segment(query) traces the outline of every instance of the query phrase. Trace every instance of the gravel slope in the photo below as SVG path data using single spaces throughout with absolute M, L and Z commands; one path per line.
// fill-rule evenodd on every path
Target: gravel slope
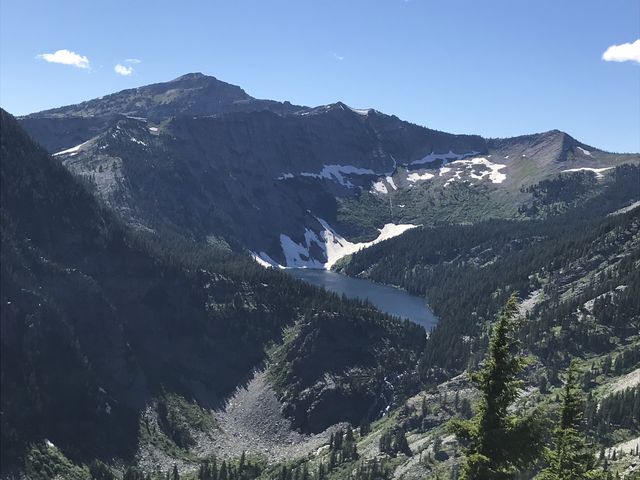
M 258 454 L 263 454 L 273 461 L 296 458 L 315 451 L 329 441 L 329 435 L 339 427 L 334 426 L 317 435 L 306 435 L 294 431 L 291 426 L 291 422 L 282 415 L 281 406 L 273 390 L 266 381 L 266 371 L 258 371 L 246 386 L 239 388 L 226 404 L 225 408 L 214 413 L 221 431 L 213 440 L 213 452 L 223 456 L 233 457 L 241 455 L 242 451 Z
M 248 455 L 263 455 L 272 463 L 317 453 L 320 448 L 328 444 L 331 433 L 344 426 L 343 424 L 334 425 L 322 433 L 314 435 L 302 434 L 293 430 L 290 421 L 281 414 L 281 405 L 266 379 L 266 371 L 257 371 L 247 384 L 236 391 L 221 408 L 212 412 L 216 420 L 218 428 L 210 432 L 191 431 L 197 443 L 190 451 L 191 460 L 171 458 L 167 453 L 151 444 L 141 445 L 137 455 L 137 463 L 145 472 L 167 472 L 175 463 L 181 471 L 191 471 L 197 468 L 196 458 L 203 458 L 214 455 L 220 458 L 239 458 L 244 450 Z M 156 413 L 151 409 L 147 409 L 145 415 L 150 423 L 158 425 Z

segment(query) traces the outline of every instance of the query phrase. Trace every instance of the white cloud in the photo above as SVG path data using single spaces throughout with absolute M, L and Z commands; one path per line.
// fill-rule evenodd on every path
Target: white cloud
M 623 62 L 628 61 L 640 63 L 640 38 L 632 43 L 626 43 L 618 45 L 613 45 L 607 48 L 607 50 L 602 54 L 602 59 L 606 61 Z
M 117 74 L 124 76 L 128 76 L 132 74 L 134 70 L 134 68 L 129 66 L 130 67 L 119 64 L 115 65 L 114 70 Z
M 45 53 L 37 55 L 36 58 L 42 59 L 48 62 L 74 66 L 78 68 L 86 69 L 90 69 L 90 63 L 88 58 L 66 49 L 62 49 L 52 53 Z
M 333 53 L 334 58 L 340 61 L 343 61 L 344 60 L 344 56 L 342 56 L 336 53 Z
M 140 64 L 142 61 L 140 59 L 134 58 L 128 58 L 124 60 L 125 63 L 134 64 Z

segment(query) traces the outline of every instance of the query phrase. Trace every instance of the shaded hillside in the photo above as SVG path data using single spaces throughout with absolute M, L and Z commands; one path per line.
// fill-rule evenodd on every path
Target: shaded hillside
M 394 173 L 397 162 L 410 162 L 425 151 L 455 148 L 461 152 L 483 149 L 483 140 L 478 137 L 453 135 L 427 130 L 375 112 L 363 116 L 338 103 L 320 111 L 313 110 L 304 115 L 279 115 L 270 111 L 229 113 L 215 117 L 175 117 L 160 123 L 129 118 L 117 118 L 100 134 L 75 150 L 56 155 L 72 172 L 87 179 L 94 186 L 96 194 L 133 226 L 153 229 L 171 228 L 200 240 L 212 235 L 223 238 L 237 249 L 247 248 L 257 252 L 264 251 L 281 263 L 285 263 L 280 234 L 285 234 L 297 243 L 304 242 L 305 228 L 318 233 L 323 230 L 318 218 L 335 225 L 339 207 L 338 198 L 358 198 L 376 176 Z M 347 222 L 341 228 L 362 235 L 375 236 L 376 226 L 382 226 L 378 218 L 374 225 L 352 225 Z M 311 254 L 319 258 L 319 250 Z
M 73 458 L 116 457 L 130 458 L 138 444 L 140 411 L 158 407 L 167 394 L 177 395 L 186 403 L 208 408 L 218 404 L 266 359 L 265 346 L 281 339 L 282 329 L 319 312 L 329 312 L 354 324 L 380 325 L 375 334 L 366 340 L 377 353 L 362 366 L 374 390 L 382 384 L 381 371 L 393 353 L 383 346 L 383 339 L 396 334 L 402 337 L 409 326 L 388 319 L 368 305 L 343 300 L 213 247 L 200 248 L 181 240 L 152 242 L 125 229 L 84 187 L 27 136 L 9 114 L 1 112 L 2 272 L 1 294 L 2 344 L 2 466 L 7 468 L 19 460 L 30 442 L 48 439 Z M 173 448 L 188 449 L 189 443 L 171 421 L 159 425 Z M 421 345 L 409 341 L 403 345 L 405 369 L 414 364 Z M 359 392 L 342 393 L 367 412 L 369 397 L 359 397 Z M 359 358 L 342 358 L 336 367 L 340 371 L 358 367 Z M 346 418 L 342 411 L 329 411 L 324 422 L 333 423 Z M 327 348 L 313 343 L 299 348 Z M 365 339 L 353 338 L 355 345 Z

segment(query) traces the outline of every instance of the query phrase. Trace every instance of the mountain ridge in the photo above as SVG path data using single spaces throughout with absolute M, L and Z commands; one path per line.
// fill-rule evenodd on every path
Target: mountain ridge
M 617 155 L 595 149 L 558 130 L 504 139 L 487 139 L 476 135 L 452 134 L 416 125 L 372 109 L 353 109 L 341 101 L 319 107 L 300 107 L 289 103 L 255 99 L 238 87 L 197 72 L 165 82 L 117 92 L 102 98 L 46 112 L 35 113 L 20 119 L 22 126 L 75 174 L 94 184 L 94 192 L 132 226 L 150 231 L 173 230 L 202 242 L 209 237 L 221 238 L 236 250 L 247 250 L 271 265 L 315 267 L 328 264 L 329 252 L 342 242 L 367 243 L 375 239 L 386 225 L 428 225 L 440 222 L 474 222 L 488 217 L 523 218 L 523 212 L 549 212 L 532 208 L 539 183 L 561 175 L 593 175 L 598 182 L 583 186 L 584 194 L 598 188 L 612 168 L 624 162 L 640 163 L 640 155 Z
M 223 89 L 236 92 L 232 102 L 247 101 L 270 102 L 267 104 L 280 104 L 294 107 L 286 113 L 302 113 L 306 114 L 325 109 L 339 108 L 348 109 L 360 115 L 366 115 L 366 113 L 375 113 L 395 117 L 395 115 L 384 113 L 372 108 L 361 109 L 353 108 L 340 100 L 324 105 L 312 106 L 303 106 L 293 105 L 287 101 L 279 102 L 271 100 L 260 100 L 248 94 L 239 86 L 225 82 L 212 75 L 207 75 L 200 72 L 190 72 L 168 81 L 155 83 L 122 90 L 93 99 L 74 104 L 67 105 L 30 113 L 17 117 L 20 121 L 31 118 L 65 115 L 91 116 L 73 112 L 74 107 L 86 106 L 95 103 L 104 102 L 110 98 L 148 90 L 152 91 L 156 90 L 163 93 L 171 87 L 192 87 L 201 88 L 213 85 L 219 86 Z M 542 137 L 552 134 L 560 133 L 569 138 L 571 142 L 579 142 L 573 137 L 567 133 L 557 129 L 552 129 L 547 131 L 524 134 L 513 137 L 483 137 L 490 142 L 499 142 L 503 140 L 509 140 L 524 139 L 530 137 Z M 142 112 L 138 109 L 128 112 L 120 110 L 107 112 L 112 115 L 128 115 Z M 424 128 L 428 127 L 410 122 L 406 122 Z M 579 143 L 593 149 L 590 145 Z

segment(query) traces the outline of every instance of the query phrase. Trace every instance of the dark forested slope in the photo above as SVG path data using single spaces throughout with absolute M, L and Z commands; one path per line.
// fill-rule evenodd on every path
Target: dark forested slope
M 335 333 L 373 353 L 365 358 L 350 356 L 335 358 L 330 371 L 339 375 L 352 368 L 362 368 L 370 389 L 363 391 L 342 391 L 340 397 L 359 406 L 349 413 L 329 408 L 321 419 L 325 424 L 362 417 L 377 399 L 376 391 L 382 388 L 384 365 L 403 370 L 414 365 L 422 345 L 411 332 L 419 328 L 396 322 L 361 303 L 349 302 L 296 281 L 276 271 L 263 269 L 250 260 L 217 250 L 166 239 L 162 244 L 129 232 L 75 179 L 22 131 L 11 115 L 1 111 L 1 222 L 2 469 L 15 465 L 32 442 L 48 439 L 73 458 L 130 457 L 137 447 L 139 414 L 156 396 L 171 392 L 207 408 L 218 403 L 266 359 L 266 346 L 280 340 L 283 329 L 321 314 L 349 320 L 344 325 L 374 327 L 367 338 L 356 337 L 337 320 Z M 321 354 L 328 346 L 311 338 L 294 357 L 301 357 L 305 349 Z M 326 374 L 323 365 L 303 381 L 314 382 Z M 388 344 L 387 338 L 395 338 L 403 356 L 398 356 Z M 284 391 L 295 378 L 287 376 L 279 385 Z

